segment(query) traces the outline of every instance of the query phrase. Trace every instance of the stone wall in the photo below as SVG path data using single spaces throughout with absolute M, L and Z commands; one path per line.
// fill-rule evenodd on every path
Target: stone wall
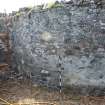
M 7 32 L 6 28 L 5 19 L 6 18 L 0 17 L 0 32 Z
M 5 47 L 3 42 L 0 38 L 0 64 L 3 63 L 5 63 Z
M 1 39 L 0 40 L 0 64 L 5 62 L 5 52 L 6 48 L 4 43 L 2 39 Z M 5 32 L 6 32 L 6 27 L 5 22 L 3 18 L 0 18 L 0 33 Z M 0 37 L 1 38 L 1 36 Z
M 96 95 L 101 95 L 105 94 L 104 92 L 105 84 L 105 32 L 105 9 L 100 7 L 96 7 L 98 6 L 93 3 L 89 3 L 91 4 L 79 6 L 81 5 L 78 5 L 64 4 L 64 6 L 56 8 L 52 8 L 43 10 L 33 10 L 29 13 L 16 18 L 17 19 L 13 24 L 11 36 L 12 39 L 14 62 L 15 67 L 19 70 L 19 72 L 24 74 L 25 73 L 28 77 L 32 77 L 33 84 L 34 83 L 38 83 L 52 87 L 56 88 L 59 87 L 60 75 L 61 73 L 62 77 L 62 82 L 64 87 L 73 87 L 82 91 L 79 91 L 84 94 L 90 94 L 94 93 Z

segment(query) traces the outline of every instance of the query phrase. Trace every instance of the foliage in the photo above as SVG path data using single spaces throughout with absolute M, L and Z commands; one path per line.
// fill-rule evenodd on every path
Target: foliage
M 16 15 L 18 18 L 21 14 L 21 12 L 17 12 Z
M 30 6 L 26 8 L 30 9 L 28 10 L 30 10 L 34 7 Z
M 43 9 L 47 9 L 45 8 L 49 9 L 52 8 L 63 7 L 63 4 L 56 2 L 51 2 L 49 3 L 44 5 Z
M 52 7 L 52 8 L 63 7 L 63 4 L 59 3 L 56 4 L 56 2 Z

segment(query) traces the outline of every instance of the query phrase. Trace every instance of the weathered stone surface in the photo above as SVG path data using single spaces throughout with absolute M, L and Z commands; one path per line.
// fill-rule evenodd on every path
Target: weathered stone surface
M 7 32 L 6 29 L 5 18 L 1 17 L 0 18 L 0 32 Z
M 3 42 L 0 38 L 0 63 L 4 63 L 5 61 L 5 47 Z
M 74 87 L 74 89 L 79 89 L 81 93 L 85 94 L 87 93 L 91 94 L 93 93 L 96 95 L 101 95 L 105 94 L 104 92 L 105 84 L 105 42 L 105 9 L 100 9 L 102 8 L 98 7 L 93 3 L 91 5 L 79 6 L 64 4 L 64 7 L 54 8 L 43 10 L 38 12 L 33 10 L 30 14 L 23 16 L 21 16 L 15 20 L 13 24 L 11 36 L 12 40 L 14 53 L 13 52 L 15 66 L 16 66 L 19 71 L 19 72 L 23 73 L 29 77 L 32 77 L 32 81 L 35 83 L 37 82 L 47 86 L 50 87 L 58 87 L 59 89 L 60 73 L 62 74 L 62 79 L 63 85 L 64 87 L 69 86 Z M 62 71 L 62 73 L 60 72 L 58 71 Z
M 4 43 L 2 39 L 0 39 L 0 63 L 4 63 L 5 61 L 5 52 L 6 48 Z M 2 16 L 2 19 L 0 16 L 0 32 L 6 32 L 6 27 L 5 22 Z

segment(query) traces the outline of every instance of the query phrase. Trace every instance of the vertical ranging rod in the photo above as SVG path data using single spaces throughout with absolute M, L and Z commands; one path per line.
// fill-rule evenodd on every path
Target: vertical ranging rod
M 59 66 L 59 87 L 60 99 L 60 105 L 64 105 L 62 99 L 62 68 L 61 70 L 62 66 L 62 62 L 61 64 L 62 59 L 60 55 L 59 56 L 59 62 L 58 60 L 59 64 L 58 62 Z

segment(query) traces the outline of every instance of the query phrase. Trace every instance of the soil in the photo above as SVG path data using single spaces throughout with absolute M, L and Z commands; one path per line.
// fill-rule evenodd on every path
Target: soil
M 0 105 L 105 105 L 105 97 L 97 97 L 87 96 L 83 96 L 72 94 L 66 94 L 62 92 L 62 94 L 59 93 L 59 91 L 56 91 L 51 89 L 47 89 L 46 87 L 37 86 L 37 85 L 32 86 L 32 85 L 30 80 L 8 80 L 6 81 L 0 81 Z

